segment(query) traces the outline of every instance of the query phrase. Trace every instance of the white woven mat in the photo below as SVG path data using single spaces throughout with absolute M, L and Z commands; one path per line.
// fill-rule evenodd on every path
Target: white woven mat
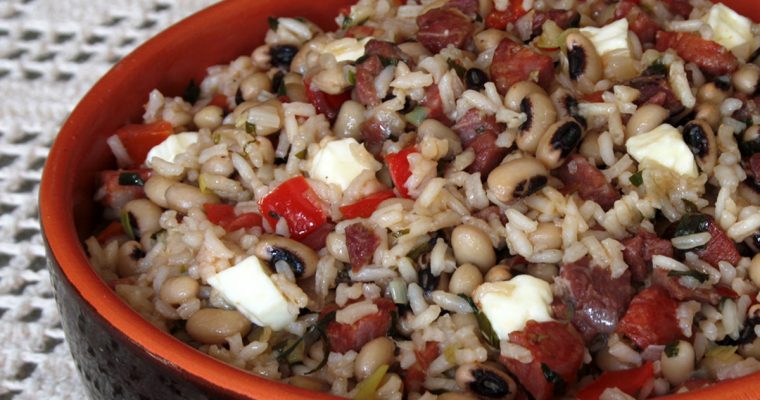
M 215 0 L 0 0 L 0 344 L 0 400 L 43 399 L 84 399 L 85 395 L 61 330 L 60 319 L 53 299 L 38 222 L 37 207 L 38 186 L 46 156 L 60 126 L 80 98 L 109 67 L 144 41 L 179 19 L 209 4 Z

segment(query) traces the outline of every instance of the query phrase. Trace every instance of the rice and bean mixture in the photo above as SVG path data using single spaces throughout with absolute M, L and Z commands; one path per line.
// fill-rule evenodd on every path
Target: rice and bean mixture
M 125 126 L 108 139 L 119 168 L 102 172 L 96 199 L 104 206 L 104 228 L 85 242 L 94 268 L 130 306 L 153 324 L 215 358 L 267 378 L 354 399 L 641 399 L 694 390 L 760 370 L 760 96 L 760 27 L 726 7 L 703 0 L 362 0 L 336 17 L 338 29 L 327 33 L 303 17 L 270 16 L 265 44 L 225 65 L 212 66 L 202 82 L 190 82 L 181 98 L 150 92 L 141 124 Z

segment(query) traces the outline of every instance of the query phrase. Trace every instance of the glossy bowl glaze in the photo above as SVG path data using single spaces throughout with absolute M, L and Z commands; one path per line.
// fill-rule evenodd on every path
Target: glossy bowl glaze
M 138 121 L 148 94 L 155 87 L 171 95 L 180 94 L 191 78 L 201 81 L 207 66 L 228 62 L 241 54 L 248 54 L 263 41 L 268 16 L 303 16 L 332 31 L 337 9 L 353 2 L 349 0 L 326 1 L 308 0 L 229 0 L 189 17 L 146 43 L 117 65 L 93 87 L 75 109 L 61 130 L 49 155 L 42 179 L 40 197 L 40 213 L 57 301 L 70 348 L 90 396 L 96 399 L 160 399 L 245 398 L 268 399 L 327 398 L 331 397 L 257 377 L 213 359 L 157 329 L 129 308 L 91 269 L 81 241 L 90 235 L 97 221 L 99 210 L 93 201 L 97 171 L 114 167 L 114 162 L 105 140 L 116 129 L 131 121 Z M 760 399 L 760 374 L 716 385 L 705 390 L 672 398 L 677 399 Z M 725 3 L 759 20 L 760 12 L 754 1 L 734 0 Z

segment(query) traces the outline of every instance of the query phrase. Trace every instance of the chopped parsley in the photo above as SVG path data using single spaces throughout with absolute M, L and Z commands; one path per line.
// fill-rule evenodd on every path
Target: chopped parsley
M 201 92 L 201 88 L 197 85 L 193 79 L 191 79 L 185 89 L 182 96 L 185 101 L 191 104 L 193 104 L 197 101 L 199 97 Z
M 541 369 L 546 380 L 548 382 L 554 385 L 554 391 L 553 389 L 555 395 L 563 393 L 565 389 L 566 384 L 564 380 L 559 374 L 552 370 L 549 366 L 544 363 L 541 363 Z
M 643 178 L 642 171 L 638 171 L 629 178 L 630 183 L 637 187 L 640 187 L 643 183 Z
M 678 271 L 672 270 L 668 272 L 668 276 L 675 277 L 681 277 L 686 276 L 691 277 L 697 280 L 701 283 L 706 282 L 709 277 L 707 274 L 692 270 L 688 271 Z
M 269 18 L 268 16 L 268 24 L 270 29 L 274 31 L 275 31 L 278 29 L 279 23 L 278 19 L 270 16 Z
M 475 304 L 471 297 L 464 294 L 457 295 L 465 300 L 466 300 L 472 309 L 483 337 L 489 345 L 495 348 L 499 348 L 500 341 L 490 322 L 486 316 Z
M 672 358 L 678 356 L 679 351 L 678 342 L 679 341 L 675 341 L 670 343 L 665 347 L 664 351 L 667 357 Z
M 256 132 L 256 127 L 253 123 L 246 121 L 245 124 L 245 129 L 246 133 L 251 134 L 255 134 Z
M 132 172 L 123 172 L 119 174 L 118 181 L 119 185 L 124 186 L 144 186 L 144 181 L 138 173 Z
M 451 69 L 455 70 L 456 74 L 461 78 L 463 78 L 466 72 L 466 69 L 458 62 L 449 58 L 447 58 L 447 64 Z

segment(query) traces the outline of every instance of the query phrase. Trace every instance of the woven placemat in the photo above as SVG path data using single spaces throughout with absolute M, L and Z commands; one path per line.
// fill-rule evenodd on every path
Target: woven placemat
M 76 103 L 103 73 L 137 46 L 176 21 L 214 2 L 214 0 L 0 0 L 0 344 L 0 400 L 19 399 L 84 399 L 85 395 L 63 334 L 46 267 L 45 251 L 39 229 L 37 205 L 38 187 L 46 156 L 60 126 Z

